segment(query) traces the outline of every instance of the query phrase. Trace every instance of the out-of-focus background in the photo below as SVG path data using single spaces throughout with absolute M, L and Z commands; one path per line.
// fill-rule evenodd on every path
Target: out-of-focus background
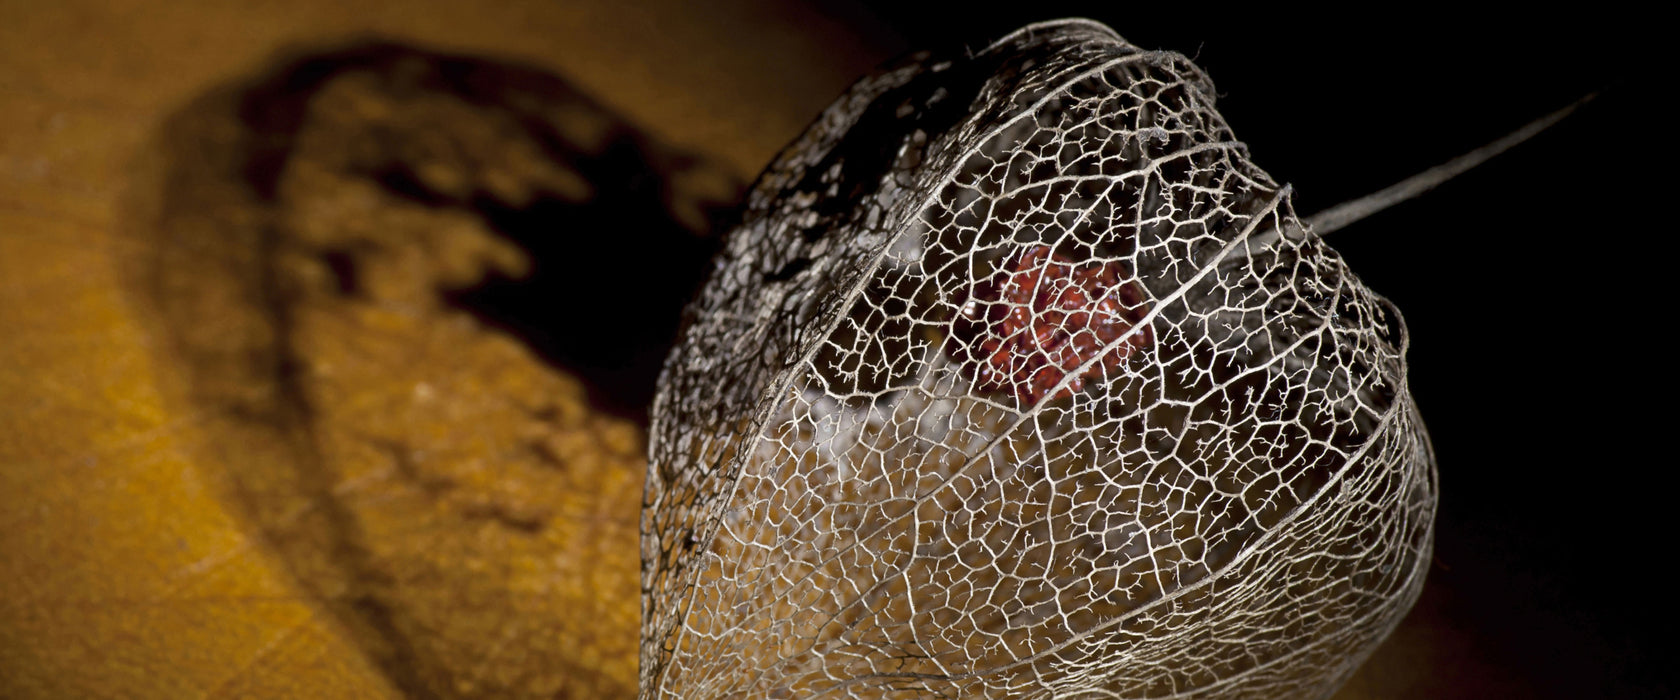
M 1674 228 L 1657 148 L 1667 137 L 1638 21 L 1607 11 L 1545 18 L 1398 11 L 1381 21 L 1166 5 L 1024 3 L 1019 10 L 983 13 L 962 4 L 855 1 L 689 3 L 350 1 L 255 3 L 0 0 L 0 697 L 630 697 L 635 693 L 636 541 L 646 407 L 659 359 L 737 197 L 761 166 L 854 78 L 907 48 L 974 45 L 1027 21 L 1077 14 L 1104 20 L 1134 43 L 1191 54 L 1221 88 L 1221 110 L 1262 167 L 1295 186 L 1304 213 L 1371 191 L 1476 146 L 1595 89 L 1603 96 L 1555 130 L 1414 202 L 1333 235 L 1332 242 L 1372 287 L 1396 301 L 1412 327 L 1412 384 L 1439 452 L 1443 496 L 1435 562 L 1420 605 L 1338 698 L 1675 697 L 1680 688 L 1667 668 L 1675 617 L 1664 565 L 1672 547 L 1671 456 L 1659 452 L 1668 396 L 1664 244 Z

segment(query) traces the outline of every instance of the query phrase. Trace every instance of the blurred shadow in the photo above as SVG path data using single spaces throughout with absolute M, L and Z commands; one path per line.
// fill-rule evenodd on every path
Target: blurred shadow
M 702 280 L 740 183 L 722 167 L 664 145 L 542 69 L 379 42 L 301 54 L 245 82 L 207 93 L 168 119 L 137 169 L 122 265 L 138 315 L 154 329 L 160 373 L 179 377 L 201 463 L 289 568 L 304 593 L 320 601 L 403 694 L 416 697 L 634 696 L 637 508 L 644 448 L 601 412 L 643 423 L 662 359 L 675 335 L 683 306 Z M 509 333 L 553 368 L 546 370 L 480 324 Z M 580 407 L 572 381 L 582 381 L 589 405 Z
M 332 126 L 362 150 L 350 164 L 357 174 L 392 194 L 426 206 L 469 213 L 527 253 L 531 265 L 525 271 L 491 270 L 484 280 L 437 289 L 448 302 L 520 337 L 538 354 L 589 383 L 593 405 L 644 423 L 660 365 L 675 336 L 682 308 L 698 287 L 741 186 L 723 167 L 663 145 L 553 75 L 537 68 L 429 52 L 389 43 L 370 43 L 288 61 L 244 90 L 236 112 L 250 136 L 243 177 L 253 192 L 270 203 L 308 125 L 310 105 L 323 87 L 346 75 L 364 76 L 367 92 L 458 101 L 469 109 L 438 118 L 362 114 Z M 425 133 L 425 128 L 448 127 L 453 118 L 463 133 L 488 127 L 501 131 L 492 140 L 525 139 L 561 174 L 557 178 L 503 171 L 460 149 L 470 138 L 447 144 L 450 134 Z M 325 254 L 349 295 L 359 292 L 354 258 L 334 251 Z M 423 172 L 441 165 L 450 172 Z

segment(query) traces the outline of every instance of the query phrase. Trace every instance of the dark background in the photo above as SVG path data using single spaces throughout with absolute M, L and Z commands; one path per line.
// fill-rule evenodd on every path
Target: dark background
M 1673 234 L 1671 176 L 1661 175 L 1670 132 L 1654 101 L 1671 78 L 1650 69 L 1639 21 L 1598 5 L 1592 13 L 1544 16 L 1479 16 L 1378 6 L 1347 16 L 1250 11 L 1235 14 L 1189 5 L 1139 7 L 1115 3 L 1033 4 L 1008 12 L 977 12 L 960 3 L 830 2 L 823 6 L 869 30 L 882 47 L 933 46 L 964 36 L 977 45 L 1020 24 L 1064 15 L 1102 20 L 1138 46 L 1180 50 L 1206 69 L 1220 91 L 1220 109 L 1257 162 L 1279 180 L 1295 184 L 1297 209 L 1305 215 L 1372 191 L 1474 148 L 1593 91 L 1601 95 L 1560 126 L 1426 195 L 1329 236 L 1368 285 L 1400 306 L 1411 330 L 1410 381 L 1437 450 L 1442 490 L 1434 567 L 1418 610 L 1376 662 L 1409 659 L 1418 666 L 1386 673 L 1444 676 L 1398 683 L 1431 697 L 1479 697 L 1516 692 L 1533 697 L 1676 697 L 1680 689 L 1668 667 L 1675 619 L 1664 563 L 1672 549 L 1671 455 L 1663 450 L 1670 390 L 1668 344 L 1659 337 L 1672 315 L 1667 238 Z M 1424 653 L 1403 649 L 1430 640 L 1451 639 Z

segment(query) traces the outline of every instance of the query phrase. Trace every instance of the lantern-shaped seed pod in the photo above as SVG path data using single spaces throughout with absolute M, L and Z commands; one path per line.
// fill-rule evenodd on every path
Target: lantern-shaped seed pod
M 1140 50 L 1095 22 L 1072 20 L 1029 26 L 968 57 L 919 57 L 855 84 L 760 177 L 665 369 L 653 414 L 651 464 L 643 511 L 643 698 L 1155 698 L 1303 698 L 1328 696 L 1397 624 L 1419 593 L 1429 559 L 1436 487 L 1430 444 L 1406 386 L 1405 329 L 1397 310 L 1366 288 L 1293 212 L 1288 190 L 1254 165 L 1214 107 L 1214 86 L 1183 55 Z

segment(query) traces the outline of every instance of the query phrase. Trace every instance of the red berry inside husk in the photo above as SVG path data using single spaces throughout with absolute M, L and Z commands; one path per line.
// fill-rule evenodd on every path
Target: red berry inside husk
M 980 392 L 1011 391 L 1024 406 L 1067 397 L 1126 362 L 1134 352 L 1150 347 L 1154 339 L 1147 325 L 1126 336 L 1148 311 L 1144 290 L 1121 261 L 1078 263 L 1044 245 L 1034 245 L 1007 263 L 990 279 L 974 287 L 954 321 L 947 349 Z M 1081 366 L 1098 355 L 1101 359 L 1080 371 Z

